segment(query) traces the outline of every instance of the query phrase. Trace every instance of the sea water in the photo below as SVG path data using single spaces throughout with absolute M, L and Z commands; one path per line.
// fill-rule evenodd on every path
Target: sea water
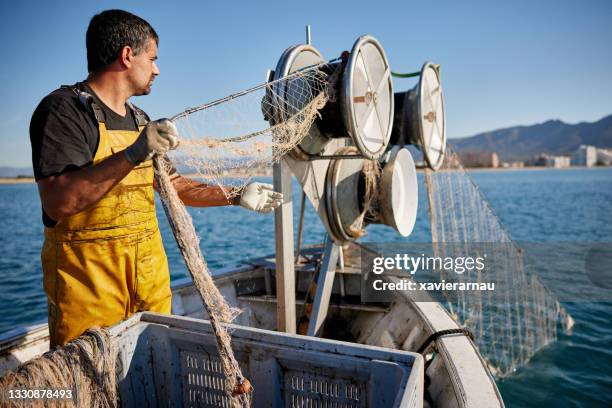
M 489 170 L 470 173 L 516 241 L 546 243 L 612 243 L 612 168 L 585 169 Z M 572 336 L 563 335 L 559 340 L 537 353 L 529 363 L 507 378 L 497 382 L 507 407 L 606 407 L 612 405 L 612 303 L 588 302 L 583 299 L 564 304 L 576 322 Z M 38 193 L 34 184 L 0 185 L 0 333 L 17 326 L 37 323 L 46 319 L 46 298 L 43 291 L 40 258 L 43 231 Z M 212 270 L 233 266 L 249 258 L 270 254 L 274 251 L 274 236 L 273 217 L 252 213 L 240 208 L 223 208 L 191 209 L 195 227 L 200 237 L 203 253 Z M 188 276 L 162 210 L 158 204 L 158 213 L 173 280 Z M 415 242 L 430 241 L 427 201 L 421 182 L 418 220 L 412 235 L 408 239 Z M 304 244 L 322 243 L 325 232 L 311 206 L 306 206 Z M 371 225 L 362 241 L 371 242 L 401 241 L 401 237 L 388 227 Z M 300 190 L 294 187 L 294 216 L 296 221 L 299 214 Z

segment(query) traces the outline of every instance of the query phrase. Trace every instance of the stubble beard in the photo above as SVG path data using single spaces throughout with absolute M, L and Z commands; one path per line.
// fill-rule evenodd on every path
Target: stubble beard
M 141 96 L 148 95 L 151 93 L 152 87 L 154 81 L 154 77 L 152 77 L 147 84 L 136 91 L 133 96 Z
M 137 96 L 141 96 L 148 95 L 151 93 L 151 86 L 147 86 L 142 92 L 137 95 Z

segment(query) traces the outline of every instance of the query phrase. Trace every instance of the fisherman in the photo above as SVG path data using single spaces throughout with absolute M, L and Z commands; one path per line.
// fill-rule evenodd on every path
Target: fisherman
M 150 121 L 147 115 L 129 101 L 130 97 L 149 94 L 155 78 L 160 72 L 156 64 L 159 38 L 152 26 L 141 18 L 123 10 L 108 10 L 92 17 L 86 35 L 88 74 L 86 81 L 58 88 L 44 98 L 33 113 L 30 126 L 33 166 L 42 206 L 45 239 L 41 256 L 45 290 L 48 300 L 48 316 L 51 347 L 65 344 L 93 326 L 110 326 L 138 311 L 151 311 L 168 314 L 172 313 L 169 269 L 156 218 L 152 158 L 178 147 L 179 135 L 173 123 L 166 119 Z M 185 179 L 172 168 L 171 181 L 185 205 L 200 207 L 238 205 L 262 213 L 271 212 L 282 203 L 282 195 L 273 191 L 270 184 L 251 183 L 234 199 L 228 199 L 221 188 Z

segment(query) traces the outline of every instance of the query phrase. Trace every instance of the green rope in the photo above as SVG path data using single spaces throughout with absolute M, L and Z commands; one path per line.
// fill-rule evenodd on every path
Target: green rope
M 416 77 L 421 75 L 421 71 L 410 73 L 400 73 L 392 71 L 391 70 L 391 75 L 394 77 L 401 78 L 405 78 Z M 434 67 L 438 75 L 438 78 L 440 75 L 440 65 L 435 63 Z
M 420 76 L 421 72 L 405 73 L 399 73 L 392 71 L 391 70 L 391 74 L 393 77 L 404 78 L 408 78 L 413 77 Z

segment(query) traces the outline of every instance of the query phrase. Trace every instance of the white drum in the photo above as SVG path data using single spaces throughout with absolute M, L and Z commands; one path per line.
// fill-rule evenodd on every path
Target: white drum
M 391 143 L 402 146 L 406 144 L 416 145 L 422 152 L 428 167 L 434 170 L 439 169 L 443 163 L 446 146 L 446 135 L 445 110 L 443 92 L 438 71 L 432 62 L 427 62 L 422 66 L 418 84 L 412 89 L 406 92 L 395 94 L 395 115 Z
M 387 154 L 386 160 L 382 164 L 382 171 L 380 177 L 377 181 L 377 194 L 375 202 L 377 216 L 366 211 L 365 218 L 365 224 L 384 224 L 393 228 L 401 235 L 405 237 L 410 236 L 416 221 L 418 202 L 418 187 L 415 164 L 409 150 L 405 148 L 395 148 Z M 336 159 L 331 161 L 326 178 L 326 209 L 331 235 L 335 241 L 341 243 L 359 238 L 351 228 L 362 212 L 365 199 L 365 177 L 363 173 L 364 159 Z M 352 148 L 342 148 L 335 154 L 350 154 Z
M 360 155 L 370 159 L 377 159 L 383 155 L 388 145 L 392 130 L 394 98 L 390 69 L 384 50 L 378 41 L 370 36 L 362 36 L 357 40 L 345 61 L 329 63 L 324 69 L 328 74 L 342 68 L 335 92 L 339 100 L 330 102 L 321 112 L 321 119 L 316 120 L 310 131 L 293 153 L 295 158 L 307 160 L 311 156 L 319 156 L 330 139 L 350 137 L 357 148 Z M 326 62 L 321 53 L 311 45 L 302 44 L 290 47 L 283 53 L 269 80 L 279 80 L 296 71 Z M 267 95 L 273 101 L 272 106 L 280 106 L 272 112 L 264 112 L 264 116 L 272 123 L 282 122 L 291 113 L 286 109 L 286 105 L 299 106 L 299 95 L 290 94 L 295 86 L 289 87 L 280 80 L 273 93 L 277 96 Z

